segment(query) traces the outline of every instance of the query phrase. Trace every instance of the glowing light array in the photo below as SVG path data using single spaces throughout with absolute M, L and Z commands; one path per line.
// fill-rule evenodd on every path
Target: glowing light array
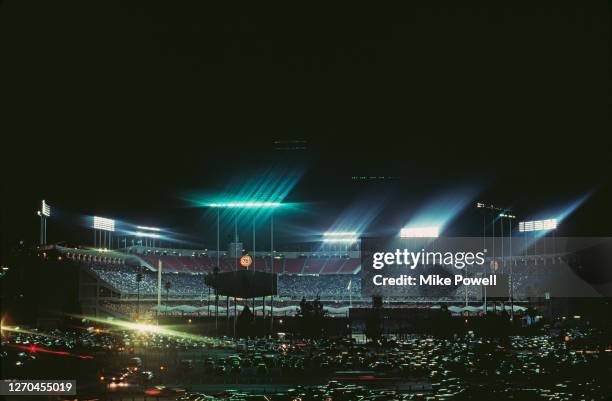
M 359 240 L 359 234 L 354 231 L 330 231 L 323 233 L 323 243 L 332 243 L 353 244 Z
M 115 230 L 115 221 L 111 219 L 94 216 L 93 221 L 93 228 L 95 229 L 99 229 L 101 230 L 114 232 Z
M 429 226 L 427 227 L 406 227 L 401 229 L 400 234 L 400 238 L 434 238 L 439 236 L 439 226 Z
M 323 235 L 326 237 L 356 237 L 358 234 L 355 232 L 325 232 Z
M 160 228 L 144 226 L 137 226 L 138 229 L 147 231 L 151 231 L 160 232 L 161 230 Z
M 209 207 L 222 208 L 274 208 L 279 207 L 283 204 L 279 202 L 228 202 L 226 203 L 212 203 L 208 205 Z
M 539 220 L 533 221 L 519 222 L 519 232 L 525 232 L 544 231 L 553 230 L 557 228 L 557 219 L 553 219 Z
M 45 200 L 42 200 L 41 212 L 43 216 L 50 217 L 51 215 L 51 209 L 49 204 L 47 204 Z
M 340 237 L 338 238 L 325 238 L 324 237 L 323 242 L 328 243 L 339 243 L 350 244 L 354 243 L 358 241 L 358 237 Z
M 160 238 L 160 235 L 152 233 L 140 232 L 136 232 L 135 235 L 139 237 L 157 238 Z

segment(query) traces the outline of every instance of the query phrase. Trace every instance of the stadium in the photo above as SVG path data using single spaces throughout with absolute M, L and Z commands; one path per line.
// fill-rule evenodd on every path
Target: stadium
M 206 277 L 215 271 L 217 260 L 216 251 L 136 246 L 116 250 L 76 249 L 50 245 L 40 248 L 44 258 L 54 255 L 67 263 L 74 263 L 79 271 L 79 297 L 84 314 L 99 317 L 113 316 L 124 319 L 150 319 L 159 314 L 193 316 L 233 315 L 251 301 L 242 299 L 238 302 L 229 296 L 217 301 L 212 287 L 206 285 Z M 320 299 L 329 315 L 348 316 L 349 307 L 370 307 L 373 299 L 362 296 L 359 251 L 335 252 L 274 252 L 274 265 L 272 269 L 271 252 L 254 253 L 251 270 L 275 273 L 278 288 L 276 300 L 258 300 L 254 315 L 271 314 L 277 316 L 294 316 L 299 309 L 299 302 L 303 297 L 309 300 Z M 546 290 L 540 288 L 538 294 L 526 288 L 527 283 L 533 284 L 539 276 L 546 276 L 555 265 L 565 260 L 577 263 L 576 256 L 557 254 L 505 256 L 501 269 L 509 270 L 508 265 L 519 263 L 526 268 L 517 270 L 513 292 L 514 302 L 528 304 L 529 297 L 544 298 Z M 433 297 L 415 290 L 408 299 L 400 296 L 385 298 L 390 307 L 438 307 L 441 302 L 451 305 L 468 306 L 472 303 L 471 313 L 482 312 L 483 291 L 459 287 L 445 297 Z M 219 253 L 219 273 L 246 269 L 238 264 L 238 258 L 228 257 L 228 250 Z M 158 287 L 158 269 L 162 266 L 161 283 Z M 156 303 L 160 294 L 164 305 Z M 503 302 L 510 303 L 508 294 Z
M 460 265 L 463 277 L 494 277 L 502 284 L 490 287 L 460 282 L 440 288 L 430 285 L 366 289 L 372 273 L 373 249 L 380 250 L 381 239 L 350 231 L 329 231 L 303 244 L 285 241 L 298 249 L 255 251 L 257 229 L 250 225 L 253 243 L 240 242 L 238 219 L 229 219 L 230 243 L 219 249 L 180 247 L 181 234 L 160 227 L 138 226 L 139 232 L 124 228 L 135 224 L 94 216 L 76 231 L 93 233 L 93 244 L 48 243 L 47 232 L 65 213 L 44 199 L 40 204 L 40 245 L 15 249 L 2 278 L 5 293 L 20 295 L 5 299 L 3 326 L 4 367 L 9 375 L 38 375 L 50 363 L 59 363 L 54 377 L 78 377 L 79 392 L 114 400 L 138 396 L 180 400 L 196 397 L 280 397 L 351 394 L 356 391 L 371 397 L 386 393 L 403 400 L 429 396 L 459 398 L 490 392 L 507 393 L 509 382 L 522 381 L 512 394 L 532 394 L 530 377 L 535 373 L 551 381 L 551 373 L 577 368 L 593 385 L 585 394 L 605 395 L 609 388 L 596 376 L 589 375 L 587 366 L 598 366 L 607 373 L 611 356 L 609 340 L 609 277 L 599 268 L 610 255 L 610 241 L 581 238 L 577 246 L 569 237 L 557 238 L 554 230 L 563 223 L 560 218 L 521 222 L 493 237 L 493 230 L 515 215 L 477 201 L 468 209 L 485 216 L 485 237 L 446 238 L 441 227 L 403 228 L 390 241 L 393 248 L 399 242 L 413 246 L 417 254 L 443 254 L 443 249 L 471 249 L 464 241 L 476 241 L 484 250 L 481 264 Z M 457 256 L 449 266 L 426 260 L 412 269 L 396 266 L 405 278 L 424 268 L 449 279 L 465 258 Z M 491 380 L 475 377 L 503 369 L 507 378 Z M 284 243 L 270 224 L 270 245 Z M 549 353 L 574 358 L 570 366 L 565 359 L 548 358 Z M 503 364 L 526 362 L 525 368 L 510 368 Z M 486 365 L 493 351 L 495 363 Z M 470 253 L 447 252 L 452 257 Z M 580 391 L 570 379 L 567 386 Z M 296 382 L 307 387 L 291 389 Z M 463 371 L 474 363 L 482 366 Z M 444 362 L 452 354 L 456 362 Z M 23 299 L 37 298 L 28 305 Z

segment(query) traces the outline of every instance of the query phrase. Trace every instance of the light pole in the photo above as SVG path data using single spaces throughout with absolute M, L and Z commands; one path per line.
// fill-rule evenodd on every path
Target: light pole
M 217 212 L 217 260 L 217 269 L 220 269 L 220 210 L 218 207 Z
M 509 288 L 511 307 L 511 319 L 512 321 L 514 316 L 513 301 L 513 281 L 512 238 L 512 220 L 516 219 L 516 217 L 509 208 L 502 208 L 482 202 L 477 202 L 476 207 L 485 211 L 491 212 L 494 216 L 492 220 L 493 227 L 492 236 L 494 242 L 496 220 L 499 218 L 501 227 L 501 246 L 502 268 L 505 268 L 506 257 L 504 243 L 504 220 L 508 220 L 509 224 L 509 244 L 508 248 L 510 264 L 510 273 Z M 486 212 L 483 216 L 483 229 L 484 241 L 486 241 Z M 486 299 L 486 287 L 484 287 L 485 294 L 484 299 L 484 310 L 486 315 L 487 300 Z M 493 260 L 495 264 L 495 244 L 493 241 Z M 467 289 L 466 291 L 466 303 L 467 301 Z
M 51 216 L 51 208 L 49 204 L 47 204 L 45 200 L 41 200 L 41 209 L 36 213 L 40 218 L 40 245 L 45 245 L 47 242 L 47 218 Z
M 271 272 L 274 273 L 274 217 L 273 210 L 283 205 L 279 202 L 241 201 L 238 202 L 233 202 L 211 203 L 207 205 L 208 207 L 217 208 L 217 264 L 219 265 L 220 244 L 219 243 L 220 217 L 220 208 L 229 209 L 272 209 L 271 220 Z M 234 233 L 235 240 L 234 247 L 236 246 L 237 240 L 237 213 L 234 217 Z M 270 327 L 272 331 L 273 325 L 273 296 L 271 296 L 270 314 L 271 318 Z M 237 265 L 238 261 L 236 248 L 234 251 L 236 257 L 235 268 L 237 271 Z M 254 219 L 253 222 L 253 244 L 255 244 L 255 238 Z M 229 303 L 227 301 L 228 315 L 229 319 Z M 264 303 L 263 316 L 265 316 L 265 305 Z M 272 275 L 272 281 L 274 279 L 273 273 Z
M 271 275 L 273 281 L 274 279 L 274 215 L 272 212 L 271 217 L 271 271 Z M 273 294 L 271 294 L 270 299 L 270 333 L 272 333 L 273 329 L 273 304 L 274 298 Z M 273 282 L 272 285 L 274 284 Z M 264 307 L 265 309 L 265 304 Z
M 40 221 L 39 240 L 39 245 L 44 245 L 44 235 L 43 231 L 44 227 L 44 218 L 40 210 L 36 212 L 38 213 L 36 214 L 40 217 Z
M 524 255 L 526 259 L 529 253 L 528 249 L 533 243 L 534 251 L 534 264 L 537 264 L 537 246 L 538 238 L 547 234 L 545 233 L 552 231 L 553 235 L 553 262 L 555 257 L 554 235 L 556 228 L 557 230 L 558 222 L 557 218 L 554 217 L 542 220 L 522 221 L 518 223 L 518 230 L 524 239 L 523 243 Z M 544 259 L 546 256 L 546 251 L 545 238 L 544 240 Z M 528 241 L 529 237 L 529 233 L 533 234 L 532 240 Z
M 166 292 L 166 316 L 168 315 L 169 299 L 169 291 L 171 287 L 171 283 L 170 281 L 166 281 L 164 285 Z
M 255 221 L 256 217 L 254 214 L 252 224 L 252 244 L 253 260 L 252 264 L 254 273 L 256 270 L 256 236 Z M 252 305 L 254 321 L 256 320 L 255 305 L 255 297 L 253 297 L 252 300 Z
M 512 221 L 517 217 L 509 211 L 504 212 L 499 214 L 501 222 L 502 236 L 502 266 L 506 267 L 505 266 L 505 261 L 503 251 L 503 232 L 504 228 L 503 223 L 504 219 L 507 219 L 509 223 L 509 247 L 510 273 L 510 299 L 511 307 L 510 318 L 512 322 L 514 319 L 514 304 L 513 289 L 514 285 L 513 278 L 513 268 L 514 262 L 512 258 Z
M 483 249 L 486 248 L 486 218 L 489 213 L 491 213 L 493 217 L 492 222 L 492 239 L 493 267 L 495 263 L 495 226 L 496 216 L 501 213 L 508 209 L 501 208 L 489 203 L 489 204 L 482 202 L 476 202 L 476 208 L 483 210 Z M 488 311 L 487 304 L 487 287 L 483 285 L 484 299 L 483 310 L 485 317 Z M 468 297 L 467 294 L 467 286 L 466 289 L 466 301 Z

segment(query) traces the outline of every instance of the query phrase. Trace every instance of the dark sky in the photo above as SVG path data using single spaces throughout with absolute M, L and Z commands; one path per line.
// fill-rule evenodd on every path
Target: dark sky
M 531 8 L 515 5 L 496 6 L 414 3 L 361 8 L 355 4 L 309 8 L 303 6 L 259 8 L 252 4 L 222 8 L 202 2 L 41 2 L 3 1 L 0 10 L 0 83 L 2 103 L 2 240 L 5 245 L 19 239 L 36 241 L 38 222 L 35 212 L 41 197 L 65 212 L 109 216 L 144 224 L 167 226 L 197 242 L 210 243 L 210 221 L 204 211 L 185 207 L 185 193 L 225 191 L 260 171 L 300 171 L 301 177 L 287 199 L 306 205 L 298 215 L 283 217 L 286 232 L 326 229 L 349 207 L 379 202 L 373 227 L 401 227 L 404 218 L 433 196 L 471 188 L 475 197 L 511 207 L 523 217 L 571 202 L 589 191 L 593 194 L 566 220 L 566 234 L 609 235 L 612 163 L 609 122 L 609 11 L 607 2 L 539 3 Z M 50 240 L 78 240 L 82 234 L 57 221 L 50 223 Z M 306 139 L 308 150 L 300 152 L 273 151 L 273 139 Z M 387 183 L 354 184 L 352 175 L 381 175 L 399 177 Z

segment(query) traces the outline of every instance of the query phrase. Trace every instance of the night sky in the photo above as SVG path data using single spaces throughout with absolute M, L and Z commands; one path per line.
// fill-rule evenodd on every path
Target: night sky
M 370 232 L 396 231 L 420 208 L 433 198 L 469 197 L 511 207 L 517 215 L 526 217 L 567 205 L 588 193 L 592 194 L 563 223 L 560 232 L 566 235 L 610 235 L 612 158 L 609 121 L 609 10 L 606 2 L 539 3 L 537 8 L 508 5 L 491 8 L 453 4 L 416 4 L 359 8 L 356 4 L 320 8 L 244 5 L 221 8 L 202 2 L 41 2 L 3 1 L 0 10 L 0 90 L 2 101 L 2 242 L 5 249 L 20 239 L 35 244 L 38 234 L 37 208 L 42 197 L 67 214 L 108 216 L 140 224 L 167 227 L 189 242 L 213 246 L 212 212 L 192 207 L 186 198 L 245 187 L 266 173 L 299 177 L 285 201 L 299 203 L 298 209 L 279 217 L 279 231 L 289 247 L 304 235 L 331 228 L 342 215 L 342 222 L 368 214 Z M 49 222 L 49 241 L 92 242 L 89 234 L 58 218 Z M 474 234 L 475 225 L 470 213 L 463 213 L 449 229 L 449 234 Z M 274 140 L 306 140 L 306 150 L 275 150 Z M 389 179 L 364 182 L 350 179 L 354 176 L 383 176 Z

